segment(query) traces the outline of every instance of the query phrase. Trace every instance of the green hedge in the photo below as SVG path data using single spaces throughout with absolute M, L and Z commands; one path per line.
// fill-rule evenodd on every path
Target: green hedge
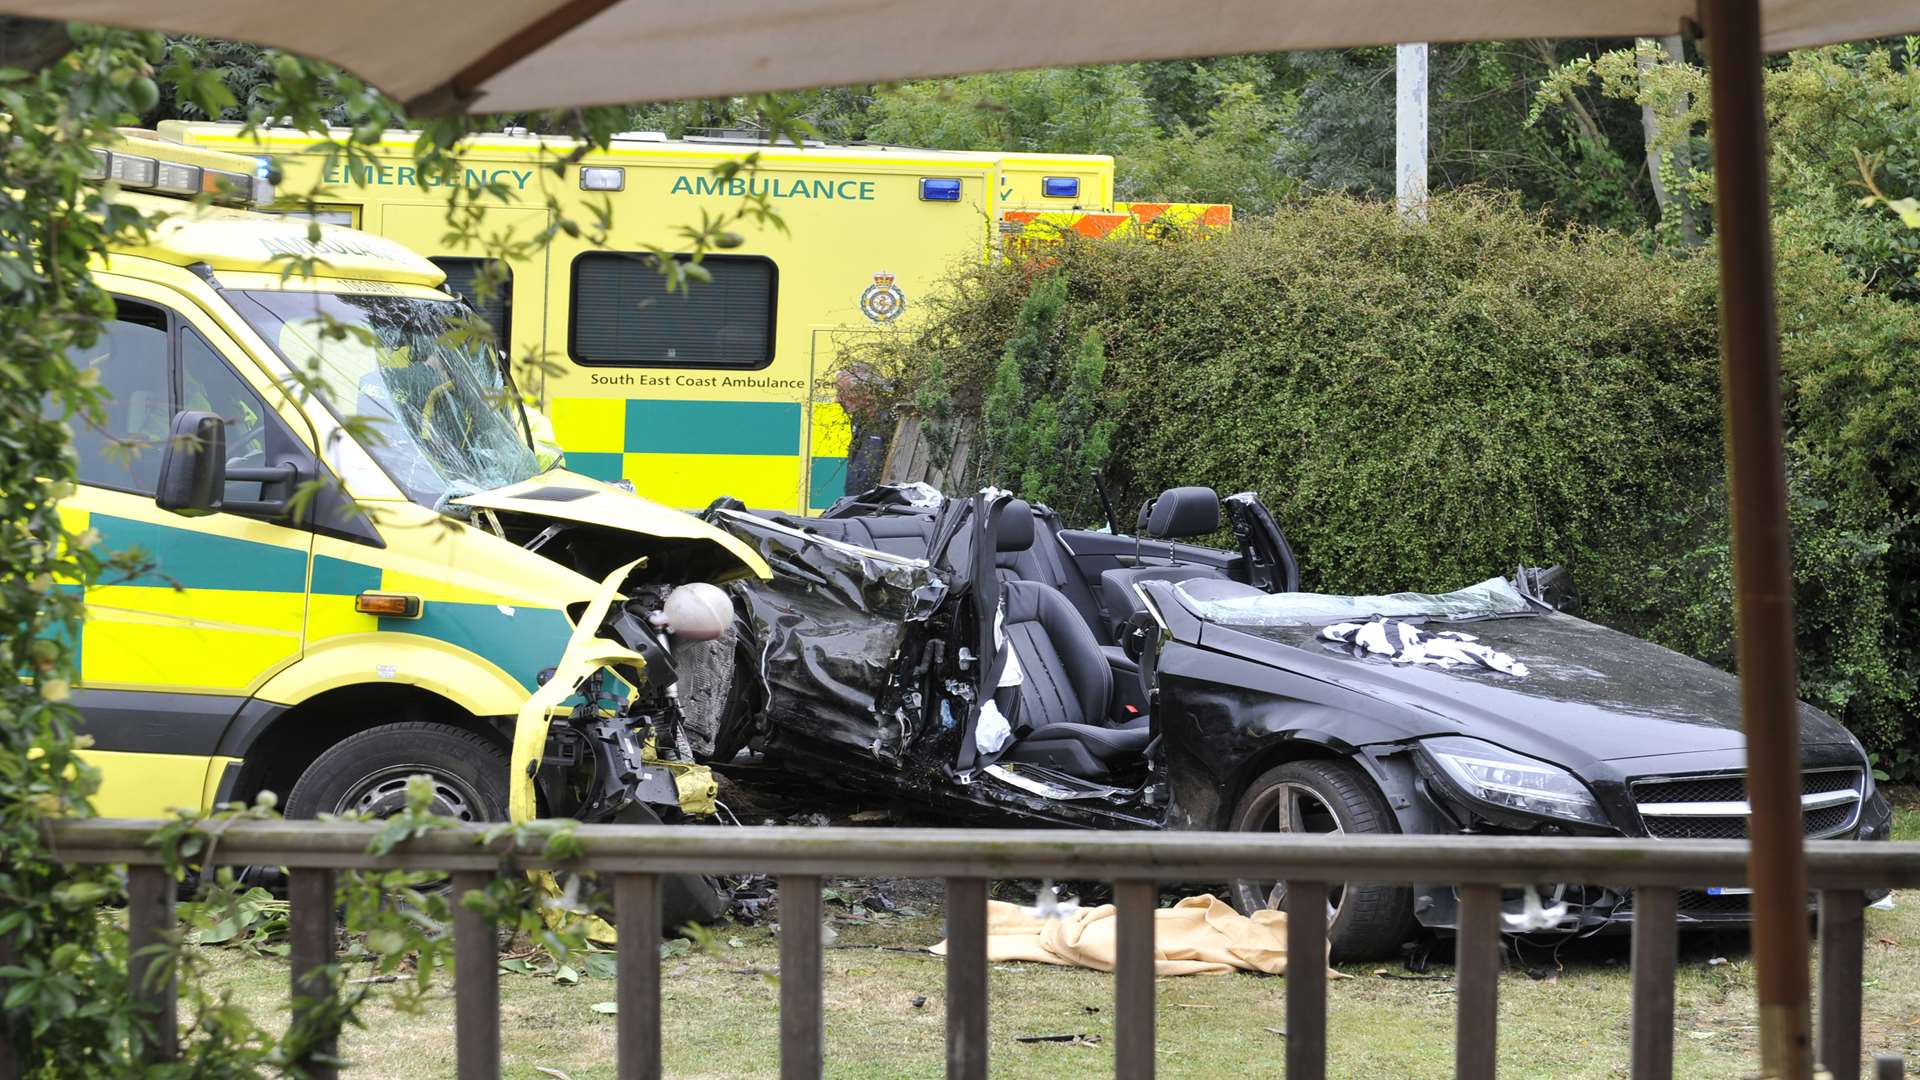
M 1590 616 L 1724 665 L 1731 663 L 1729 562 L 1719 404 L 1714 265 L 1709 255 L 1648 254 L 1637 237 L 1557 229 L 1498 196 L 1439 196 L 1426 225 L 1406 225 L 1382 204 L 1327 196 L 1204 238 L 1067 243 L 1039 264 L 962 268 L 922 329 L 888 338 L 878 359 L 907 407 L 937 402 L 957 421 L 976 417 L 1033 282 L 1064 276 L 1068 292 L 1050 355 L 1065 356 L 1090 329 L 1104 341 L 1107 360 L 1101 412 L 1114 423 L 1109 481 L 1126 506 L 1182 482 L 1260 492 L 1295 542 L 1310 590 L 1446 589 L 1524 564 L 1569 564 Z M 1920 338 L 1912 308 L 1861 292 L 1837 261 L 1789 237 L 1781 243 L 1783 358 L 1788 376 L 1805 696 L 1844 717 L 1887 760 L 1914 741 L 1916 505 Z M 1059 500 L 1069 517 L 1096 518 L 1091 488 Z

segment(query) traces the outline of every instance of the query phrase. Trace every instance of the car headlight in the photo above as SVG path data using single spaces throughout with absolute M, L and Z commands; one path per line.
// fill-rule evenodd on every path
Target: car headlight
M 1476 739 L 1448 736 L 1422 740 L 1418 745 L 1440 779 L 1457 794 L 1473 802 L 1531 817 L 1547 817 L 1600 826 L 1611 824 L 1585 784 L 1563 768 Z

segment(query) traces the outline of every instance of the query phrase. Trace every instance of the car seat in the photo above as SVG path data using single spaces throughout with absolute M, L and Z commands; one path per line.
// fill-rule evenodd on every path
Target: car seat
M 1148 726 L 1106 727 L 1115 677 L 1104 652 L 1075 607 L 1058 591 L 1038 582 L 1012 581 L 1001 586 L 1004 608 L 1003 633 L 1020 667 L 1021 676 L 1013 722 L 1017 739 L 1002 755 L 1001 760 L 1045 766 L 1079 778 L 1102 781 L 1137 764 L 1152 737 Z
M 1143 508 L 1147 535 L 1154 539 L 1168 541 L 1204 536 L 1218 530 L 1221 525 L 1220 500 L 1213 489 L 1201 486 L 1185 486 L 1167 489 Z M 1101 573 L 1101 595 L 1115 637 L 1142 605 L 1133 586 L 1144 579 L 1177 582 L 1198 578 L 1224 578 L 1225 572 L 1214 566 L 1181 564 L 1170 562 L 1112 568 Z

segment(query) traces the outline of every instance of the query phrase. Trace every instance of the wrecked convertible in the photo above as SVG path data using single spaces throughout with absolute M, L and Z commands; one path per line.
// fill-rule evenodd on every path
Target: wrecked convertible
M 758 511 L 721 499 L 705 517 L 751 546 L 774 570 L 773 580 L 732 586 L 738 617 L 729 636 L 691 651 L 679 666 L 680 701 L 694 754 L 722 769 L 768 769 L 919 806 L 968 823 L 1265 831 L 1742 838 L 1746 815 L 1736 679 L 1705 664 L 1570 615 L 1563 572 L 1525 570 L 1444 595 L 1328 596 L 1299 592 L 1299 566 L 1273 517 L 1252 493 L 1220 499 L 1207 487 L 1172 488 L 1143 508 L 1135 535 L 1065 529 L 1051 512 L 995 491 L 948 501 L 929 489 L 892 487 L 848 499 L 815 519 Z M 1802 707 L 1807 836 L 1886 839 L 1891 815 L 1858 742 L 1825 713 Z M 1452 886 L 1349 883 L 1331 893 L 1333 949 L 1347 959 L 1389 954 L 1421 929 L 1449 930 L 1458 916 Z M 1633 896 L 1604 886 L 1569 883 L 1507 898 L 1510 909 L 1541 932 L 1594 932 L 1629 924 Z M 1750 917 L 1742 889 L 1682 892 L 1681 920 L 1692 926 L 1739 924 Z M 1279 881 L 1233 881 L 1230 898 L 1246 911 L 1281 903 Z M 1216 550 L 1190 542 L 1221 530 L 1223 508 L 1238 550 Z

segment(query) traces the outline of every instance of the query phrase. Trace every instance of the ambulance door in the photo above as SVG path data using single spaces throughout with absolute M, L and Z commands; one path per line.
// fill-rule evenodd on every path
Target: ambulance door
M 544 208 L 514 207 L 488 207 L 480 232 L 483 243 L 448 245 L 445 200 L 429 203 L 390 203 L 369 209 L 379 220 L 365 226 L 424 255 L 447 273 L 446 289 L 467 299 L 494 329 L 498 341 L 512 359 L 517 387 L 536 402 L 543 400 L 542 358 L 548 358 L 542 305 L 547 292 L 547 244 L 507 259 L 507 285 L 483 299 L 474 291 L 488 255 L 486 244 L 498 238 L 509 243 L 528 241 L 548 226 L 549 214 Z
M 882 330 L 814 327 L 812 333 L 812 369 L 807 421 L 807 481 L 806 506 L 809 512 L 822 511 L 844 495 L 861 493 L 886 480 L 885 468 L 896 419 L 863 389 L 864 372 L 859 369 L 858 345 L 871 340 Z
M 313 461 L 311 432 L 278 391 L 212 322 L 162 288 L 115 281 L 116 315 L 97 343 L 75 354 L 76 367 L 94 372 L 109 396 L 103 426 L 70 417 L 80 487 L 60 508 L 69 529 L 97 534 L 95 552 L 132 558 L 131 566 L 107 571 L 85 591 L 86 613 L 76 658 L 81 687 L 74 696 L 93 746 L 87 757 L 108 775 L 95 806 L 107 816 L 155 816 L 174 806 L 200 808 L 221 735 L 256 688 L 301 655 L 312 533 L 266 516 L 224 511 L 190 519 L 160 510 L 153 500 L 173 413 L 183 409 L 212 411 L 225 419 L 228 463 L 236 469 Z M 257 482 L 230 482 L 227 500 L 254 502 L 291 495 Z

